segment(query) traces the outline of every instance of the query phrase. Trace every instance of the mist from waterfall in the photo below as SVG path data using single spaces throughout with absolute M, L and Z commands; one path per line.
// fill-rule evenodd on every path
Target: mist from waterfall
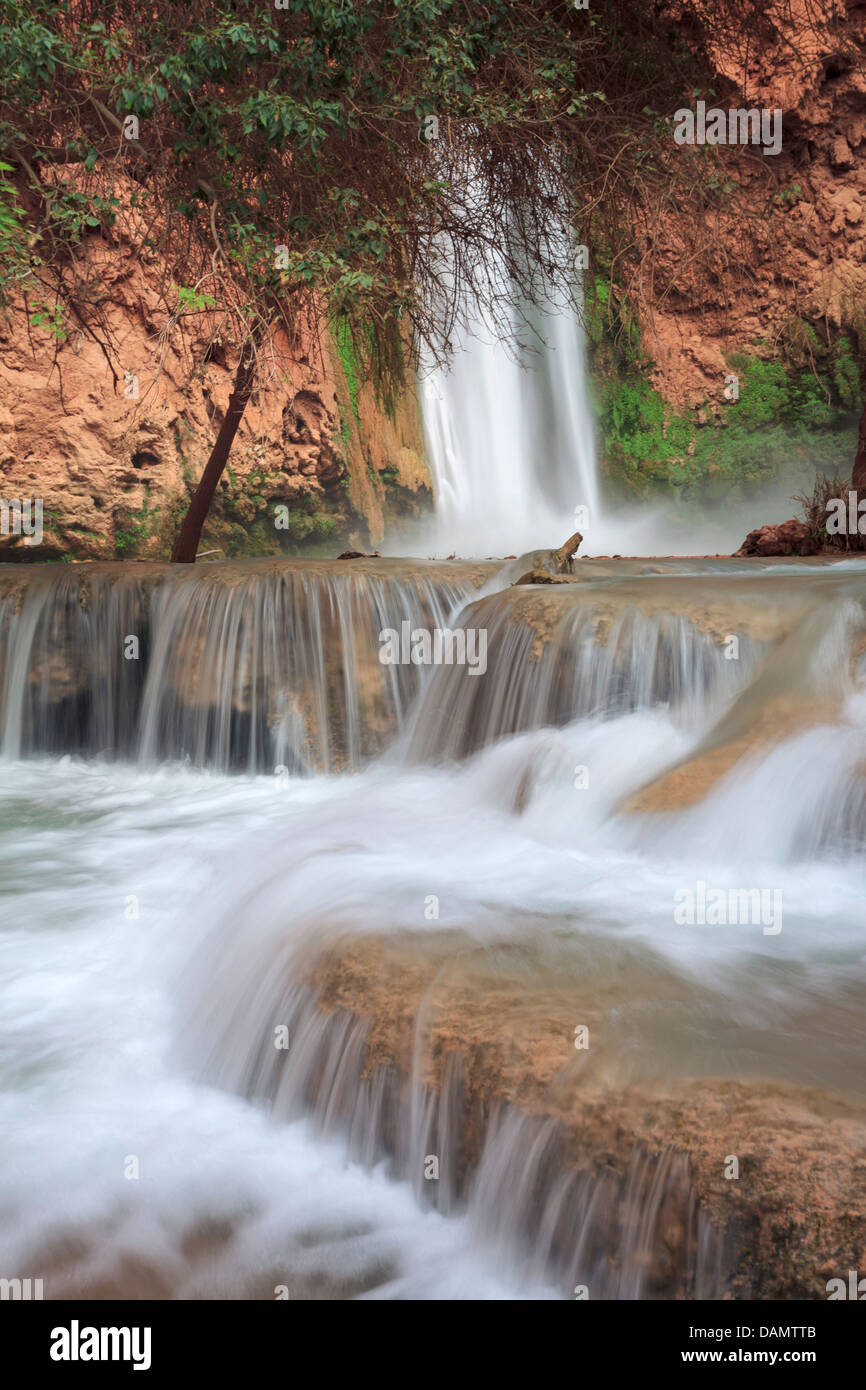
M 606 497 L 600 471 L 592 383 L 587 352 L 579 270 L 572 285 L 536 274 L 533 304 L 525 301 L 493 254 L 475 269 L 477 293 L 466 290 L 460 295 L 454 327 L 436 355 L 428 349 L 422 358 L 418 386 L 427 458 L 434 494 L 435 516 L 431 525 L 412 536 L 399 531 L 385 540 L 386 553 L 431 556 L 502 557 L 560 545 L 577 530 L 584 536 L 580 556 L 730 555 L 737 550 L 758 516 L 765 522 L 783 521 L 796 510 L 792 494 L 798 486 L 811 488 L 812 467 L 820 467 L 820 458 L 797 460 L 798 474 L 771 480 L 746 496 L 699 502 L 674 493 L 632 500 Z

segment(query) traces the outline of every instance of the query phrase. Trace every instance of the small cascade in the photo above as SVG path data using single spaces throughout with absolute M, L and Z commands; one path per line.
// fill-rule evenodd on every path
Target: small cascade
M 321 1138 L 344 1141 L 350 1158 L 370 1169 L 384 1164 L 392 1180 L 410 1182 L 418 1201 L 449 1215 L 465 1215 L 478 1245 L 533 1283 L 554 1283 L 566 1296 L 583 1284 L 595 1299 L 719 1298 L 723 1290 L 723 1242 L 697 1204 L 685 1156 L 668 1151 L 653 1157 L 636 1149 L 621 1175 L 573 1166 L 559 1121 L 526 1116 L 504 1101 L 467 1098 L 462 1054 L 455 1050 L 443 1059 L 441 1085 L 435 1089 L 425 1082 L 427 1062 L 417 1037 L 409 1070 L 368 1060 L 370 1021 L 347 1013 L 324 1012 L 313 989 L 273 985 L 258 990 L 220 1024 L 205 1010 L 209 1040 L 208 1078 L 258 1104 L 275 1120 L 289 1122 L 310 1114 Z M 274 1027 L 285 1026 L 292 1043 L 285 1052 L 274 1048 Z M 201 1036 L 192 1035 L 191 1056 L 201 1056 Z M 424 1178 L 435 1157 L 435 1181 Z
M 580 561 L 577 582 L 515 584 L 526 557 L 502 569 L 494 563 L 367 560 L 352 562 L 232 562 L 196 567 L 90 565 L 0 568 L 0 747 L 7 758 L 43 752 L 119 757 L 150 763 L 174 760 L 214 769 L 294 773 L 353 771 L 389 749 L 418 763 L 465 757 L 505 737 L 586 717 L 613 719 L 641 709 L 668 708 L 682 728 L 712 728 L 716 716 L 737 697 L 730 719 L 747 731 L 766 702 L 794 689 L 812 666 L 835 672 L 862 628 L 863 574 L 841 566 L 755 580 L 733 565 L 729 573 L 658 566 L 640 577 L 604 561 Z M 382 631 L 459 633 L 472 659 L 431 665 L 408 658 L 382 663 Z M 818 687 L 802 696 L 820 700 Z
M 540 1278 L 553 1276 L 568 1295 L 576 1295 L 581 1285 L 591 1297 L 616 1300 L 663 1298 L 712 1299 L 722 1297 L 725 1285 L 725 1244 L 697 1203 L 686 1156 L 670 1149 L 653 1157 L 636 1147 L 624 1176 L 577 1171 L 570 1165 L 556 1121 L 537 1122 L 503 1106 L 490 1121 L 479 1166 L 472 1180 L 469 1198 L 470 1219 L 484 1241 L 498 1245 L 504 1257 L 518 1240 L 528 1251 L 530 1272 Z
M 228 767 L 332 771 L 354 769 L 379 752 L 402 725 L 420 685 L 421 669 L 411 665 L 382 665 L 379 632 L 409 622 L 412 627 L 445 627 L 450 611 L 474 588 L 467 576 L 417 565 L 340 573 L 324 567 L 284 567 L 262 580 L 241 566 L 227 584 L 220 572 L 176 581 L 159 589 L 153 609 L 153 653 L 142 705 L 141 750 L 144 759 L 189 757 L 194 764 Z
M 0 597 L 0 748 L 7 758 L 34 752 L 132 755 L 137 740 L 138 715 L 148 663 L 150 630 L 149 615 L 151 588 L 165 576 L 159 566 L 145 579 L 138 566 L 128 573 L 119 567 L 94 565 L 71 568 L 40 567 L 6 577 Z
M 488 670 L 483 678 L 472 676 L 468 669 L 437 668 L 423 691 L 407 737 L 408 757 L 426 761 L 464 757 L 506 736 L 549 726 L 561 726 L 579 717 L 616 718 L 632 711 L 665 705 L 675 709 L 682 720 L 706 716 L 711 705 L 731 698 L 751 677 L 763 645 L 744 636 L 739 642 L 736 660 L 726 659 L 725 643 L 677 612 L 648 614 L 631 605 L 614 608 L 583 594 L 583 589 L 565 585 L 551 589 L 526 588 L 494 594 L 468 605 L 460 615 L 460 626 L 487 630 Z
M 495 568 L 382 561 L 375 564 L 220 564 L 188 570 L 158 566 L 41 567 L 5 576 L 0 603 L 0 669 L 2 673 L 2 750 L 10 758 L 33 752 L 68 752 L 158 760 L 177 759 L 219 769 L 321 771 L 350 770 L 381 751 L 403 724 L 424 675 L 421 667 L 381 664 L 379 634 L 383 628 L 445 627 L 451 614 Z

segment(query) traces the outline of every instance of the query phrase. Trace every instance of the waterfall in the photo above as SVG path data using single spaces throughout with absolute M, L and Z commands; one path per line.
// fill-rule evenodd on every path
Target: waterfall
M 0 1055 L 5 1145 L 0 1224 L 8 1277 L 39 1275 L 49 1298 L 257 1298 L 492 1298 L 693 1299 L 824 1296 L 825 1268 L 854 1269 L 863 1245 L 858 1161 L 866 1141 L 866 855 L 866 566 L 860 564 L 581 560 L 571 574 L 522 585 L 527 556 L 508 564 L 391 560 L 0 567 L 0 903 Z M 485 632 L 486 667 L 380 662 L 381 632 L 402 627 Z M 679 919 L 674 904 L 713 893 L 746 914 L 721 921 Z M 816 1171 L 824 1191 L 820 1230 L 788 1219 Z M 724 1182 L 726 1155 L 752 1156 L 759 1127 L 762 1181 Z M 126 1181 L 131 1156 L 145 1181 Z
M 459 624 L 488 632 L 490 682 L 484 689 L 462 669 L 435 668 L 422 693 L 408 729 L 407 755 L 434 762 L 442 758 L 461 758 L 510 735 L 547 727 L 560 727 L 579 717 L 617 718 L 628 711 L 663 706 L 706 718 L 711 701 L 724 701 L 750 679 L 761 645 L 744 636 L 736 663 L 725 659 L 724 647 L 717 638 L 676 612 L 648 616 L 632 604 L 614 608 L 582 590 L 579 602 L 568 586 L 545 592 L 526 586 L 515 593 L 493 594 L 465 606 Z
M 509 736 L 590 717 L 613 719 L 639 709 L 669 708 L 683 726 L 701 726 L 755 680 L 769 648 L 790 696 L 812 663 L 802 624 L 812 622 L 816 647 L 840 605 L 860 603 L 859 576 L 844 569 L 804 575 L 795 586 L 787 577 L 733 578 L 730 566 L 722 589 L 710 562 L 658 562 L 641 572 L 584 560 L 581 582 L 524 586 L 511 581 L 527 560 L 502 569 L 494 563 L 369 560 L 351 563 L 281 561 L 220 563 L 193 569 L 140 565 L 8 567 L 0 572 L 0 745 L 7 759 L 39 752 L 129 758 L 148 766 L 168 759 L 223 770 L 294 773 L 353 771 L 391 748 L 394 757 L 431 762 L 465 757 Z M 482 678 L 468 666 L 381 662 L 381 633 L 409 630 L 484 633 L 487 669 Z M 835 670 L 840 659 L 836 647 L 828 660 Z
M 135 757 L 148 764 L 172 758 L 215 768 L 293 772 L 350 770 L 383 750 L 403 723 L 419 690 L 423 672 L 416 666 L 381 664 L 379 634 L 385 628 L 444 627 L 455 605 L 460 605 L 496 567 L 439 566 L 383 560 L 374 565 L 288 562 L 204 566 L 193 571 L 163 566 L 46 566 L 26 571 L 11 566 L 0 580 L 0 668 L 3 672 L 0 724 L 3 753 L 64 752 Z
M 480 295 L 466 291 L 458 301 L 455 324 L 437 353 L 423 353 L 418 385 L 427 460 L 433 484 L 436 520 L 421 536 L 399 536 L 400 553 L 503 557 L 560 545 L 577 530 L 585 537 L 580 555 L 660 556 L 733 553 L 751 528 L 756 512 L 778 521 L 791 515 L 790 483 L 780 480 L 744 498 L 726 496 L 722 502 L 672 506 L 648 495 L 640 504 L 606 504 L 599 473 L 593 404 L 579 286 L 572 293 L 540 276 L 534 304 L 523 303 L 494 253 L 476 270 Z
M 420 394 L 428 458 L 434 486 L 437 522 L 430 543 L 442 554 L 501 555 L 561 544 L 577 528 L 584 532 L 601 521 L 593 428 L 584 358 L 583 330 L 566 290 L 546 284 L 536 307 L 521 303 L 496 265 L 484 263 L 482 301 L 498 300 L 506 306 L 496 318 L 474 297 L 464 297 L 451 339 L 436 362 L 428 355 L 420 374 Z

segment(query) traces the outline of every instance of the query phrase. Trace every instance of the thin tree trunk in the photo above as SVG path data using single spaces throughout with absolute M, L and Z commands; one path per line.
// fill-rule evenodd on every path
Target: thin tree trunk
M 256 372 L 257 342 L 249 339 L 243 348 L 226 414 L 209 458 L 182 523 L 170 557 L 173 563 L 195 563 L 202 530 L 210 508 L 216 487 L 223 472 L 235 437 L 254 386 Z
M 852 489 L 858 492 L 866 490 L 866 408 L 864 408 L 860 421 L 859 428 L 858 451 L 855 459 L 852 477 Z

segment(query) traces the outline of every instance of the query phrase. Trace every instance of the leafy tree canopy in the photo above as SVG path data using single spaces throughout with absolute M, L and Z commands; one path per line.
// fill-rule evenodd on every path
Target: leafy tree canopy
M 131 175 L 137 186 L 132 198 L 155 242 L 194 284 L 216 257 L 243 286 L 252 315 L 264 305 L 298 308 L 306 292 L 326 296 L 333 314 L 365 327 L 362 344 L 385 353 L 406 316 L 428 336 L 461 278 L 471 279 L 480 253 L 492 244 L 509 257 L 518 278 L 535 259 L 557 262 L 564 250 L 552 233 L 554 213 L 574 221 L 631 196 L 636 172 L 651 178 L 659 121 L 684 89 L 693 60 L 674 25 L 643 0 L 620 0 L 587 10 L 559 0 L 328 0 L 190 0 L 158 0 L 142 9 L 106 0 L 62 0 L 48 8 L 31 0 L 1 0 L 0 13 L 0 145 L 18 178 L 34 239 L 37 280 L 59 265 L 89 229 L 109 229 L 118 217 L 118 179 Z M 22 274 L 23 251 L 6 279 Z

